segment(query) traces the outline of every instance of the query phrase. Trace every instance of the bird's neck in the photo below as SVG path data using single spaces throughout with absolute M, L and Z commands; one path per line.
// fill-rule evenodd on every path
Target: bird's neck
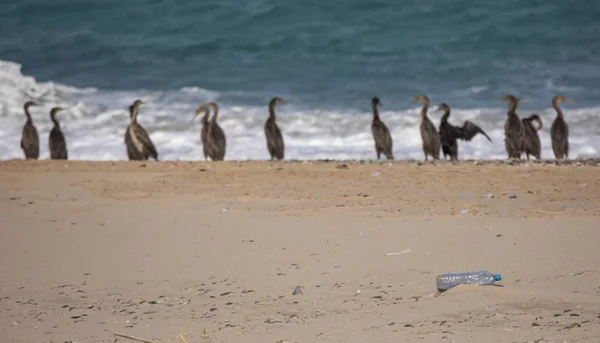
M 563 119 L 563 112 L 559 105 L 559 102 L 555 101 L 553 101 L 553 106 L 557 113 L 557 117 Z
M 130 118 L 130 123 L 133 124 L 137 122 L 138 110 L 138 108 L 139 107 L 135 106 L 131 109 Z
M 218 107 L 214 106 L 213 107 L 214 113 L 211 119 L 211 122 L 214 123 L 216 122 L 218 117 L 219 111 Z
M 379 119 L 379 113 L 378 108 L 376 104 L 372 104 L 373 118 L 374 119 Z
M 54 126 L 55 127 L 59 128 L 60 126 L 59 122 L 57 121 L 55 117 L 55 113 L 51 113 L 51 121 L 53 122 Z
M 24 107 L 24 111 L 27 118 L 27 122 L 31 123 L 32 121 L 31 115 L 29 111 L 29 106 L 25 105 Z
M 276 119 L 275 108 L 275 104 L 273 103 L 269 103 L 269 118 L 270 120 L 274 120 Z
M 423 103 L 423 106 L 420 113 L 422 119 L 426 119 L 427 117 L 427 115 L 429 104 L 428 100 Z
M 443 115 L 441 119 L 441 122 L 447 122 L 448 119 L 450 115 L 450 110 L 445 110 Z
M 207 110 L 202 118 L 201 122 L 204 124 L 208 124 L 209 120 L 209 116 L 210 112 L 208 111 Z
M 516 103 L 510 103 L 508 111 L 508 115 L 516 115 L 516 111 L 518 104 Z

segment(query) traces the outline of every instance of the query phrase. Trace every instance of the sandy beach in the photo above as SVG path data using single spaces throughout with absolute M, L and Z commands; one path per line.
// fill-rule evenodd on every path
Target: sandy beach
M 3 342 L 135 342 L 113 333 L 138 337 L 153 342 L 324 342 L 597 342 L 600 335 L 600 168 L 583 165 L 469 163 L 449 164 L 321 162 L 301 163 L 241 162 L 148 162 L 20 161 L 0 161 L 0 228 L 0 329 Z M 441 273 L 480 270 L 503 274 L 499 287 L 460 286 L 438 295 L 434 278 Z M 299 285 L 304 294 L 291 295 Z

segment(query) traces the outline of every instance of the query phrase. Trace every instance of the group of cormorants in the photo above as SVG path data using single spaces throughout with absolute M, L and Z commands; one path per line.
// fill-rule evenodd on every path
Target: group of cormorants
M 427 95 L 419 95 L 409 101 L 422 103 L 420 130 L 425 161 L 430 157 L 438 161 L 441 147 L 445 160 L 448 156 L 452 162 L 458 161 L 458 140 L 470 141 L 478 134 L 482 134 L 491 142 L 490 138 L 479 126 L 468 120 L 461 126 L 455 126 L 449 123 L 450 107 L 445 103 L 441 103 L 437 110 L 443 112 L 438 130 L 427 115 L 430 103 Z M 509 159 L 520 159 L 523 152 L 529 160 L 530 156 L 541 159 L 541 146 L 538 132 L 542 127 L 542 120 L 537 113 L 521 120 L 516 112 L 517 106 L 526 100 L 518 99 L 511 94 L 498 99 L 509 103 L 508 115 L 505 125 L 505 146 Z M 192 120 L 202 114 L 200 135 L 205 160 L 223 161 L 226 153 L 226 135 L 218 123 L 219 106 L 214 102 L 208 102 L 200 105 L 196 110 Z M 158 152 L 147 132 L 137 121 L 140 106 L 145 103 L 137 99 L 129 108 L 130 122 L 125 132 L 124 140 L 129 160 L 147 160 L 151 158 L 158 161 Z M 374 97 L 371 102 L 373 114 L 371 129 L 375 143 L 375 151 L 378 160 L 382 155 L 389 160 L 393 160 L 393 140 L 389 130 L 380 117 L 378 108 L 383 105 L 378 97 Z M 283 160 L 285 151 L 283 136 L 276 122 L 275 106 L 288 101 L 275 96 L 268 104 L 269 115 L 264 125 L 264 131 L 271 160 Z M 558 114 L 551 127 L 552 148 L 557 159 L 568 158 L 569 146 L 568 140 L 569 130 L 559 103 L 573 101 L 563 96 L 555 96 L 551 102 Z M 27 159 L 39 159 L 39 135 L 29 112 L 30 106 L 40 106 L 32 101 L 27 101 L 24 106 L 27 119 L 22 132 L 21 146 Z M 65 109 L 55 106 L 49 114 L 54 126 L 49 135 L 49 147 L 51 159 L 67 159 L 67 145 L 55 114 Z
M 445 103 L 441 103 L 437 110 L 443 112 L 438 130 L 427 115 L 430 103 L 429 98 L 425 95 L 418 95 L 409 101 L 422 103 L 420 130 L 422 141 L 422 146 L 425 162 L 430 155 L 436 161 L 439 157 L 441 148 L 445 158 L 449 156 L 451 161 L 458 162 L 458 149 L 457 140 L 471 141 L 477 134 L 482 134 L 491 142 L 491 138 L 477 125 L 468 120 L 464 122 L 462 126 L 455 126 L 449 123 L 450 107 Z M 537 159 L 541 159 L 541 145 L 538 133 L 542 128 L 543 124 L 540 115 L 534 114 L 526 118 L 520 119 L 516 112 L 517 105 L 525 101 L 512 95 L 507 95 L 498 99 L 509 102 L 508 116 L 505 125 L 505 148 L 510 159 L 520 159 L 524 152 L 528 160 L 533 156 Z M 563 96 L 554 96 L 552 104 L 558 114 L 551 127 L 551 137 L 554 154 L 557 159 L 568 158 L 569 145 L 568 140 L 569 129 L 559 105 L 562 102 L 574 102 Z M 378 108 L 381 104 L 379 97 L 373 97 L 372 103 L 373 118 L 371 128 L 375 143 L 375 150 L 379 160 L 381 153 L 389 160 L 394 159 L 392 152 L 393 140 L 387 127 L 380 118 Z
M 477 125 L 469 121 L 465 121 L 462 127 L 453 125 L 448 122 L 450 114 L 450 107 L 445 103 L 441 103 L 437 110 L 444 112 L 440 122 L 439 131 L 427 115 L 430 103 L 429 98 L 425 95 L 419 95 L 410 100 L 412 102 L 422 102 L 420 130 L 422 141 L 422 148 L 426 162 L 430 156 L 435 160 L 439 159 L 440 151 L 441 146 L 445 158 L 449 156 L 452 162 L 458 161 L 458 151 L 457 140 L 461 139 L 469 142 L 473 137 L 479 133 L 483 134 L 487 139 L 491 141 L 488 135 Z M 378 108 L 381 104 L 379 97 L 373 97 L 372 102 L 373 117 L 372 126 L 372 132 L 375 142 L 375 148 L 378 160 L 382 152 L 389 160 L 393 159 L 392 149 L 393 141 L 388 129 L 379 116 Z
M 518 99 L 512 95 L 507 95 L 497 100 L 503 100 L 508 102 L 509 106 L 508 113 L 508 117 L 505 124 L 505 145 L 508 157 L 517 159 L 521 158 L 521 154 L 525 153 L 528 160 L 532 154 L 536 159 L 541 159 L 541 143 L 537 131 L 541 130 L 543 125 L 539 115 L 534 114 L 526 118 L 520 119 L 516 112 L 517 106 L 525 101 L 524 99 Z M 562 102 L 575 102 L 563 96 L 557 95 L 552 100 L 552 105 L 556 111 L 557 115 L 551 126 L 550 132 L 553 152 L 557 159 L 568 158 L 569 150 L 569 144 L 568 140 L 569 132 L 569 128 L 564 118 L 563 112 L 559 105 Z
M 29 110 L 31 106 L 41 106 L 34 101 L 27 101 L 24 105 L 24 109 L 27 119 L 22 131 L 22 136 L 20 145 L 27 159 L 39 159 L 39 135 L 31 117 Z M 62 159 L 66 160 L 68 158 L 66 142 L 58 121 L 56 118 L 56 114 L 64 109 L 60 107 L 55 107 L 51 109 L 50 118 L 54 125 L 49 135 L 49 148 L 51 159 Z

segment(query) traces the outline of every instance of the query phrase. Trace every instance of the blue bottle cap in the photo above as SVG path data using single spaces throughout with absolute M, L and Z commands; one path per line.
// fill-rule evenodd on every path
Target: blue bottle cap
M 501 274 L 495 274 L 494 277 L 495 281 L 501 281 L 502 279 Z

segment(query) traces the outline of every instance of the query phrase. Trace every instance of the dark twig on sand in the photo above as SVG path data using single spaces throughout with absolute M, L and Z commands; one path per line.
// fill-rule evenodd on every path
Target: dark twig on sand
M 135 336 L 130 336 L 118 333 L 113 333 L 113 335 L 124 338 L 126 338 L 137 341 L 147 343 L 154 343 L 154 342 L 140 338 L 134 337 Z

